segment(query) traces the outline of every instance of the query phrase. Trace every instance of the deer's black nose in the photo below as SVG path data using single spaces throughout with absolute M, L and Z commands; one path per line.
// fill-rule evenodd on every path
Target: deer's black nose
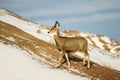
M 48 33 L 50 33 L 49 30 Z

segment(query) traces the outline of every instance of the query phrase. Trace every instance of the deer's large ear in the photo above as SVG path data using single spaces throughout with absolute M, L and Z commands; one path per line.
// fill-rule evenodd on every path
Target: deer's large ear
M 59 28 L 60 24 L 57 20 L 55 23 L 55 27 L 58 28 Z

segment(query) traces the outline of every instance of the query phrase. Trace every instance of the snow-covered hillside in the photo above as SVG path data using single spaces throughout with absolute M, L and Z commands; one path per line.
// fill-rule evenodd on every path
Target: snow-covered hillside
M 88 80 L 88 78 L 77 76 L 71 74 L 65 71 L 57 70 L 55 70 L 48 68 L 48 66 L 44 64 L 40 64 L 40 63 L 34 60 L 32 60 L 26 52 L 20 49 L 16 48 L 12 46 L 7 45 L 0 43 L 0 80 L 58 80 L 59 77 L 62 80 Z
M 24 31 L 35 36 L 36 37 L 46 41 L 50 41 L 50 37 L 46 34 L 47 32 L 47 28 L 43 27 L 42 25 L 36 24 L 23 18 L 19 16 L 19 17 L 16 15 L 3 9 L 0 9 L 0 20 L 12 25 L 17 26 L 15 27 L 19 28 Z M 41 30 L 40 31 L 41 34 L 38 34 L 37 31 L 40 27 Z
M 46 57 L 45 58 L 47 59 L 43 60 L 39 60 L 41 61 L 48 64 L 52 66 L 55 66 L 56 62 L 56 57 L 52 57 L 53 55 L 57 55 L 58 51 L 54 48 L 50 46 L 54 46 L 52 45 L 48 46 L 49 44 L 50 43 L 54 43 L 54 41 L 53 36 L 52 36 L 47 33 L 49 29 L 50 28 L 38 24 L 23 18 L 23 17 L 17 15 L 4 9 L 0 9 L 0 21 L 2 21 L 0 25 L 0 42 L 7 43 L 8 45 L 7 41 L 11 43 L 8 43 L 14 45 L 18 46 L 23 49 L 27 50 L 27 52 L 31 52 L 32 53 L 31 55 L 35 57 L 34 59 L 37 60 L 36 58 L 38 57 L 41 56 L 40 58 Z M 97 69 L 100 69 L 101 71 L 97 71 L 96 70 L 96 74 L 98 74 L 97 72 L 99 72 L 99 74 L 100 75 L 105 76 L 102 74 L 102 68 L 109 72 L 108 74 L 109 75 L 114 74 L 112 75 L 120 74 L 120 44 L 113 40 L 108 38 L 109 37 L 99 35 L 86 33 L 82 32 L 68 31 L 60 31 L 61 35 L 63 36 L 67 36 L 71 37 L 76 36 L 82 36 L 86 38 L 88 40 L 89 44 L 89 51 L 91 60 L 93 65 L 89 71 L 85 71 L 87 70 L 82 66 L 77 64 L 79 63 L 77 62 L 71 61 L 73 65 L 72 67 L 67 69 L 70 72 L 77 74 L 79 74 L 86 76 L 90 75 L 89 78 L 94 78 L 94 77 L 99 79 L 101 76 L 98 76 L 96 77 L 95 73 L 91 73 L 92 71 L 94 72 L 96 68 Z M 39 71 L 40 71 L 40 73 L 45 69 L 46 70 L 45 74 L 49 77 L 49 73 L 48 75 L 47 72 L 51 71 L 52 71 L 50 74 L 56 74 L 56 76 L 58 77 L 49 78 L 50 80 L 58 79 L 59 76 L 62 72 L 62 74 L 71 75 L 66 72 L 57 70 L 52 70 L 48 69 L 44 64 L 43 65 L 39 64 L 36 62 L 32 61 L 32 59 L 28 59 L 29 57 L 22 53 L 24 53 L 25 52 L 18 50 L 20 51 L 15 50 L 0 43 L 1 45 L 0 56 L 2 60 L 1 60 L 0 66 L 3 65 L 2 68 L 3 73 L 0 72 L 0 76 L 1 75 L 5 76 L 5 74 L 13 77 L 12 79 L 18 80 L 21 78 L 26 79 L 30 79 L 27 76 L 29 76 L 27 74 L 31 75 L 34 74 L 30 71 L 37 71 L 36 73 L 38 74 L 34 75 L 33 76 L 33 77 L 37 77 L 37 79 L 39 79 L 41 78 L 38 78 Z M 25 70 L 29 70 L 25 72 L 26 77 L 21 75 L 21 72 L 18 71 L 19 67 L 15 69 L 19 72 L 17 73 L 19 74 L 14 74 L 18 72 L 12 72 L 13 74 L 9 74 L 11 73 L 11 70 L 15 67 L 6 64 L 6 60 L 9 59 L 7 55 L 9 55 L 11 56 L 11 59 L 13 57 L 10 63 L 15 64 L 14 60 L 13 59 L 17 59 L 12 56 L 9 54 L 11 54 L 11 53 L 4 52 L 5 51 L 4 48 L 8 48 L 10 50 L 9 52 L 13 51 L 13 55 L 17 55 L 21 56 L 18 60 L 22 61 L 21 59 L 25 60 L 25 66 L 26 64 L 25 69 L 21 68 L 21 69 Z M 14 30 L 21 29 L 17 31 L 13 31 L 13 33 L 6 33 L 11 31 L 5 31 L 6 28 L 10 26 L 11 27 L 15 26 L 17 28 Z M 73 80 L 77 80 L 79 77 L 80 79 L 84 77 L 73 76 L 75 75 L 71 76 L 71 80 L 75 77 L 75 79 Z M 26 66 L 31 66 L 35 64 L 36 65 L 32 67 L 37 69 L 34 70 L 30 68 L 26 69 L 27 67 Z M 79 52 L 77 52 L 76 55 L 79 56 L 84 56 Z M 48 42 L 48 43 L 38 41 L 38 39 L 41 40 Z M 64 79 L 61 80 L 66 80 L 67 78 L 62 75 L 61 75 Z M 22 31 L 30 34 L 31 35 L 21 33 Z M 6 69 L 11 69 L 9 73 L 9 70 L 7 73 Z M 19 66 L 23 64 L 21 63 L 16 65 Z M 30 36 L 34 36 L 35 37 L 34 39 Z M 32 54 L 37 54 L 38 56 L 36 57 L 35 55 Z M 66 67 L 66 64 L 62 66 Z M 42 77 L 43 75 L 42 73 L 40 76 Z M 3 52 L 6 53 L 7 54 L 3 54 Z M 8 66 L 6 67 L 4 69 L 4 66 Z M 117 76 L 116 80 L 119 78 Z M 0 77 L 1 78 L 6 78 L 4 77 Z M 15 53 L 17 52 L 21 52 L 19 53 Z M 113 70 L 111 69 L 115 69 L 115 71 Z M 2 61 L 5 61 L 5 63 L 3 62 Z M 20 78 L 17 78 L 17 76 L 19 77 Z M 46 80 L 47 78 L 43 79 Z M 40 67 L 40 68 L 37 67 L 41 66 Z M 43 70 L 39 70 L 41 69 L 43 69 Z M 57 75 L 56 73 L 57 73 L 59 74 Z M 18 76 L 21 76 L 23 77 L 20 77 Z M 53 51 L 55 52 L 50 52 Z M 52 54 L 55 53 L 57 54 Z M 19 63 L 21 62 L 16 62 Z M 80 68 L 78 67 L 81 66 Z M 46 68 L 42 68 L 45 67 L 46 67 Z M 111 74 L 110 71 L 112 72 Z M 28 60 L 28 64 L 27 62 Z
M 48 29 L 47 27 L 43 27 L 42 25 L 34 23 L 30 21 L 25 19 L 22 17 L 18 16 L 15 14 L 6 10 L 2 9 L 0 9 L 0 20 L 15 26 L 26 32 L 35 36 L 38 38 L 48 42 L 52 42 L 52 43 L 54 42 L 51 37 L 47 34 Z M 73 33 L 72 31 L 63 31 L 64 36 L 76 36 L 76 35 L 78 36 L 82 36 L 86 38 L 88 40 L 89 44 L 94 45 L 94 46 L 104 50 L 108 50 L 107 51 L 111 53 L 109 54 L 116 56 L 116 57 L 120 56 L 120 43 L 117 42 L 112 39 L 108 38 L 107 36 L 103 36 L 94 34 L 91 34 L 83 32 L 79 32 L 75 35 L 75 34 L 71 35 L 73 34 L 68 34 L 72 32 Z

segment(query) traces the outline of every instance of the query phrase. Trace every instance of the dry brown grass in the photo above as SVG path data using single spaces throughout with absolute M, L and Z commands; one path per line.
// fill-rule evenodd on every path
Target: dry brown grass
M 65 36 L 71 36 L 75 37 L 80 36 L 80 32 L 74 31 L 63 30 L 62 32 L 65 34 L 67 35 Z
M 2 42 L 6 44 L 13 45 L 17 46 L 24 50 L 28 52 L 32 55 L 32 53 L 30 52 L 32 52 L 37 55 L 41 58 L 43 58 L 47 61 L 44 61 L 40 60 L 40 62 L 44 63 L 50 66 L 51 68 L 56 69 L 55 66 L 57 65 L 55 65 L 58 59 L 58 52 L 55 46 L 51 44 L 34 37 L 34 36 L 31 35 L 13 26 L 0 21 L 0 42 Z M 75 74 L 76 75 L 80 75 L 84 76 L 94 79 L 100 78 L 98 79 L 102 80 L 119 80 L 120 78 L 120 71 L 118 71 L 104 67 L 101 66 L 97 64 L 92 62 L 91 64 L 92 64 L 91 68 L 89 69 L 88 69 L 82 65 L 82 61 L 81 59 L 71 58 L 70 61 L 72 66 L 70 67 L 72 68 L 67 68 L 66 60 L 63 64 L 64 65 L 60 67 L 60 69 L 64 69 L 71 73 Z M 13 41 L 8 39 L 10 38 L 10 37 L 14 39 Z

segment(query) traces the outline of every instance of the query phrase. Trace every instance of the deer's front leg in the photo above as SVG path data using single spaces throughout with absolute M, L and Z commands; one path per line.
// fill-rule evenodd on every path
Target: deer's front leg
M 62 50 L 59 55 L 59 58 L 57 67 L 58 69 L 61 65 L 61 64 L 64 54 Z

